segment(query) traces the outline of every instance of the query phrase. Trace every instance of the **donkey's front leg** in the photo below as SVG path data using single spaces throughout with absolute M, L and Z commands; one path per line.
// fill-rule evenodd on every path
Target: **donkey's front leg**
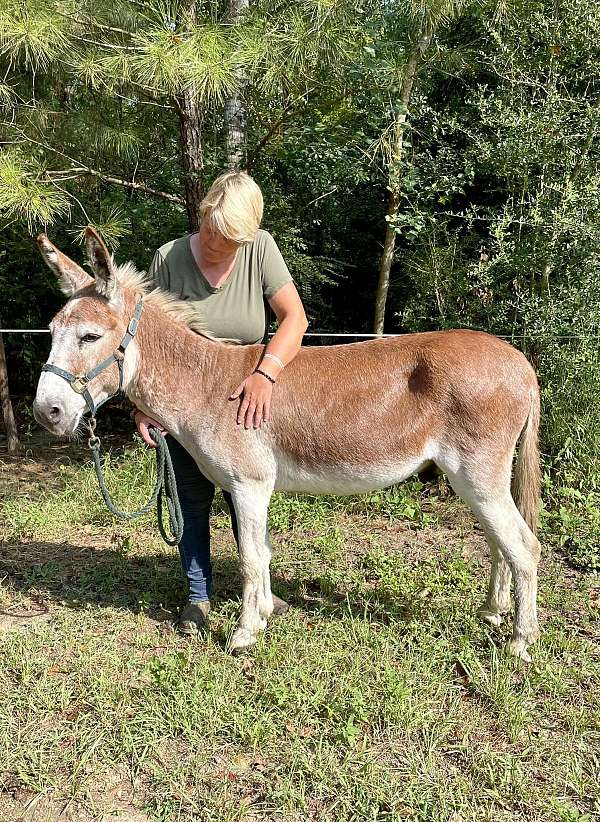
M 233 653 L 240 652 L 253 645 L 257 640 L 260 631 L 266 628 L 267 620 L 273 609 L 272 595 L 268 584 L 270 555 L 267 526 L 268 506 L 272 489 L 253 483 L 240 485 L 231 492 L 238 523 L 238 546 L 243 587 L 242 596 L 242 608 L 238 624 L 230 642 L 230 648 Z

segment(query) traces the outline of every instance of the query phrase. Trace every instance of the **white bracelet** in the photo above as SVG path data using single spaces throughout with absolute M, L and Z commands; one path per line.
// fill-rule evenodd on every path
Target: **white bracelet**
M 285 367 L 283 362 L 280 358 L 275 355 L 268 352 L 267 352 L 265 353 L 264 354 L 263 359 L 270 359 L 273 361 L 282 369 Z

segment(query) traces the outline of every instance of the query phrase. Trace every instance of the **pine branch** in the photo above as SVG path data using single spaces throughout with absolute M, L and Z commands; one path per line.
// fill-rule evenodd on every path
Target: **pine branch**
M 14 129 L 19 133 L 23 140 L 56 154 L 68 160 L 74 164 L 74 169 L 81 176 L 88 174 L 94 176 L 107 182 L 162 198 L 174 203 L 185 205 L 185 200 L 181 196 L 155 189 L 144 184 L 130 181 L 112 175 L 108 175 L 84 164 L 58 149 L 34 139 L 21 130 L 16 128 L 13 124 L 7 123 L 0 123 L 0 125 L 9 126 Z
M 88 168 L 87 173 L 97 177 L 107 182 L 119 185 L 123 187 L 160 197 L 174 203 L 184 205 L 185 202 L 183 197 L 158 190 L 145 185 L 141 183 L 136 183 L 112 176 L 104 174 L 94 169 Z
M 100 30 L 105 31 L 123 34 L 131 38 L 135 33 L 117 27 L 104 25 L 93 20 L 94 19 L 82 20 L 59 11 L 55 9 L 54 13 L 72 22 L 82 26 L 91 26 Z
M 172 111 L 173 107 L 172 105 L 163 104 L 152 100 L 133 99 L 125 95 L 120 94 L 111 89 L 111 94 L 129 103 L 132 103 L 136 105 L 150 105 L 156 107 L 158 107 Z M 140 85 L 139 88 L 144 89 L 145 87 Z
M 98 41 L 75 34 L 72 34 L 73 38 L 82 42 L 98 46 L 102 48 L 112 49 L 114 50 L 130 52 L 141 52 L 145 50 L 140 46 L 129 46 Z

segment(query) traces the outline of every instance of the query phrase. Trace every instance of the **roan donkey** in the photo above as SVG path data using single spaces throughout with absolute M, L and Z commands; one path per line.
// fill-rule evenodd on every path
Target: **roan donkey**
M 510 608 L 510 583 L 514 577 L 516 611 L 509 651 L 529 662 L 527 647 L 537 639 L 536 588 L 540 545 L 534 533 L 540 498 L 540 473 L 537 441 L 540 405 L 537 378 L 524 355 L 494 336 L 467 330 L 423 333 L 330 347 L 303 347 L 293 362 L 282 372 L 275 387 L 271 421 L 255 431 L 236 424 L 237 405 L 227 398 L 259 362 L 263 345 L 236 346 L 213 340 L 192 329 L 188 305 L 158 290 L 150 291 L 143 275 L 131 263 L 116 267 L 102 239 L 91 229 L 86 230 L 86 248 L 95 279 L 57 249 L 44 234 L 37 239 L 42 254 L 69 300 L 52 321 L 51 367 L 81 376 L 119 349 L 135 312 L 141 312 L 137 332 L 125 351 L 89 381 L 88 392 L 95 405 L 121 388 L 136 406 L 159 422 L 191 453 L 205 476 L 232 495 L 239 525 L 239 550 L 243 583 L 242 611 L 230 644 L 233 651 L 254 645 L 273 610 L 269 567 L 271 553 L 267 521 L 269 501 L 274 490 L 318 493 L 351 494 L 390 486 L 433 463 L 445 473 L 457 494 L 469 505 L 485 532 L 492 556 L 489 590 L 479 615 L 496 627 Z M 46 370 L 40 377 L 34 405 L 35 418 L 56 436 L 75 433 L 87 408 L 80 387 Z M 511 470 L 517 439 L 520 444 L 511 496 Z

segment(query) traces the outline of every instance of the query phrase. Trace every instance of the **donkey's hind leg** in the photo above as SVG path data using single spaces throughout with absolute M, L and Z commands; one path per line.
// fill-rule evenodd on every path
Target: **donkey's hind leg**
M 513 576 L 515 591 L 515 617 L 512 637 L 508 645 L 509 652 L 527 661 L 531 660 L 526 648 L 537 639 L 539 635 L 536 606 L 537 588 L 537 569 L 540 553 L 539 542 L 522 517 L 515 504 L 510 492 L 510 474 L 508 464 L 506 470 L 497 472 L 503 476 L 501 480 L 485 480 L 483 471 L 461 467 L 457 470 L 445 470 L 454 489 L 470 507 L 483 528 L 492 553 L 492 572 L 488 602 L 495 613 L 499 613 L 507 604 L 507 590 L 510 577 L 502 562 L 495 562 L 499 553 Z
M 263 573 L 263 599 L 260 608 L 261 615 L 268 619 L 271 615 L 280 616 L 287 614 L 290 610 L 290 606 L 287 602 L 273 594 L 271 588 L 270 564 L 272 553 L 272 548 L 268 526 L 265 531 L 264 548 Z
M 478 616 L 489 624 L 497 627 L 501 625 L 504 615 L 511 610 L 510 588 L 512 575 L 509 565 L 504 558 L 501 551 L 495 541 L 490 539 L 488 543 L 490 548 L 491 556 L 491 568 L 489 586 L 485 602 L 478 610 Z
M 267 519 L 270 490 L 258 485 L 245 485 L 232 489 L 231 493 L 238 523 L 238 544 L 243 588 L 241 614 L 236 628 L 230 642 L 230 648 L 234 653 L 247 649 L 255 643 L 261 630 L 265 629 L 273 607 L 269 584 L 267 591 L 270 555 L 267 540 Z

